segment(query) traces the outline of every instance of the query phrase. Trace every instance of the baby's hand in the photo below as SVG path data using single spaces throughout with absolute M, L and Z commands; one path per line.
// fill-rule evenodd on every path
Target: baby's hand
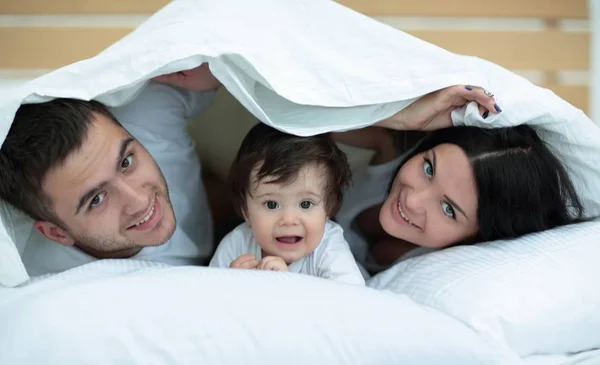
M 231 268 L 248 269 L 255 269 L 259 266 L 259 262 L 254 254 L 244 254 L 232 261 L 229 267 Z
M 285 271 L 289 271 L 289 269 L 287 265 L 283 259 L 279 257 L 275 256 L 268 256 L 263 258 L 260 262 L 258 266 L 258 269 L 262 270 Z

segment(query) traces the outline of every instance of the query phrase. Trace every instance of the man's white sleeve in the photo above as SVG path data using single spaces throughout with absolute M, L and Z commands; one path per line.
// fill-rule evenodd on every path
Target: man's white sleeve
M 127 127 L 134 126 L 145 129 L 151 132 L 162 134 L 164 131 L 167 136 L 174 134 L 170 129 L 175 128 L 185 130 L 188 119 L 193 117 L 204 110 L 211 104 L 214 99 L 215 91 L 201 92 L 196 92 L 154 82 L 150 82 L 132 102 L 123 106 L 114 108 L 111 110 L 118 120 Z

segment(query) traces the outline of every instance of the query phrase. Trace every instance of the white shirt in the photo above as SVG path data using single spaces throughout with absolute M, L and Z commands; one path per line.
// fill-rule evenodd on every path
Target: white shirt
M 133 259 L 158 261 L 174 265 L 194 265 L 205 264 L 213 249 L 212 221 L 205 192 L 201 180 L 201 170 L 194 143 L 187 131 L 187 120 L 205 109 L 213 101 L 215 91 L 201 93 L 187 91 L 156 83 L 150 83 L 130 104 L 110 110 L 117 119 L 152 155 L 165 177 L 168 186 L 170 198 L 177 222 L 176 228 L 171 238 L 163 245 L 143 248 Z M 34 229 L 31 222 L 31 230 L 14 239 L 23 239 L 27 241 L 21 256 L 28 272 L 32 276 L 59 272 L 97 260 L 91 256 L 74 247 L 66 247 L 45 238 Z M 28 220 L 28 218 L 13 209 L 11 213 L 13 219 Z
M 313 252 L 297 261 L 289 264 L 289 271 L 323 278 L 351 284 L 364 285 L 365 282 L 361 273 L 344 238 L 342 227 L 331 221 L 327 221 L 321 242 Z M 254 254 L 260 262 L 262 256 L 261 249 L 255 239 L 250 224 L 242 223 L 222 239 L 209 265 L 213 267 L 229 267 L 232 261 L 244 254 Z

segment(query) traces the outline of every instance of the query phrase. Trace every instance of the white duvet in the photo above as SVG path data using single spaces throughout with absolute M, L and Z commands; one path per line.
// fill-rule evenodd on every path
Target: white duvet
M 571 353 L 589 353 L 600 346 L 600 323 L 590 317 L 600 318 L 600 268 L 590 265 L 592 257 L 600 257 L 600 221 L 556 230 L 512 242 L 453 249 L 410 260 L 372 281 L 373 288 L 353 288 L 301 276 L 196 268 L 161 268 L 130 261 L 102 262 L 31 282 L 19 256 L 24 236 L 31 232 L 31 222 L 7 214 L 6 206 L 0 206 L 0 282 L 8 287 L 22 283 L 22 287 L 0 290 L 0 363 L 146 363 L 269 364 L 274 363 L 373 364 L 437 364 L 507 364 L 524 360 L 556 359 Z M 553 145 L 569 169 L 590 216 L 600 214 L 600 130 L 582 112 L 551 93 L 498 66 L 480 59 L 453 54 L 326 0 L 219 0 L 177 0 L 165 7 L 135 31 L 94 58 L 59 69 L 16 90 L 0 102 L 0 140 L 4 139 L 18 105 L 62 96 L 98 100 L 114 106 L 129 102 L 151 77 L 209 63 L 214 74 L 243 105 L 265 123 L 301 135 L 363 127 L 392 115 L 425 93 L 458 83 L 480 85 L 494 92 L 503 112 L 483 121 L 474 104 L 453 112 L 453 123 L 491 127 L 528 123 L 539 126 L 543 137 Z M 484 282 L 471 281 L 481 273 L 488 273 Z M 493 292 L 485 292 L 486 283 L 495 283 Z M 476 312 L 460 312 L 468 303 Z M 415 285 L 402 285 L 410 277 Z M 440 266 L 428 261 L 432 256 Z

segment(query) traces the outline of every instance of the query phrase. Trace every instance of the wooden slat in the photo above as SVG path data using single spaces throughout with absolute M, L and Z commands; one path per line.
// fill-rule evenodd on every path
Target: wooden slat
M 404 16 L 447 16 L 470 17 L 528 17 L 551 18 L 569 18 L 582 19 L 588 17 L 587 0 L 436 0 L 336 0 L 340 3 L 362 13 L 373 16 L 399 15 Z M 0 5 L 0 14 L 85 14 L 152 13 L 167 4 L 170 0 L 1 0 Z
M 477 56 L 494 62 L 506 68 L 519 69 L 531 69 L 547 71 L 584 70 L 589 69 L 589 59 L 590 37 L 588 33 L 552 31 L 531 31 L 527 32 L 503 31 L 409 31 L 410 34 L 455 53 Z
M 413 35 L 456 53 L 472 55 L 484 58 L 511 69 L 528 69 L 552 71 L 571 70 L 587 70 L 589 65 L 589 34 L 557 31 L 539 32 L 482 32 L 460 31 L 411 31 Z M 0 27 L 0 49 L 4 50 L 0 62 L 0 68 L 57 68 L 92 56 L 130 32 L 133 28 L 79 27 Z
M 133 28 L 126 28 L 88 27 L 84 28 L 70 27 L 9 27 L 0 29 L 0 49 L 4 50 L 0 62 L 0 68 L 21 68 L 54 69 L 88 58 L 92 57 L 130 32 Z
M 0 14 L 150 14 L 155 12 L 162 7 L 170 2 L 168 0 L 0 0 Z
M 543 86 L 551 90 L 557 95 L 573 105 L 578 108 L 582 110 L 586 113 L 589 113 L 589 88 L 586 86 L 554 85 Z
M 440 16 L 463 17 L 526 17 L 552 19 L 563 19 L 567 18 L 578 19 L 588 18 L 588 7 L 587 0 L 455 0 L 451 1 L 447 0 L 337 0 L 338 2 L 355 10 L 370 16 Z

